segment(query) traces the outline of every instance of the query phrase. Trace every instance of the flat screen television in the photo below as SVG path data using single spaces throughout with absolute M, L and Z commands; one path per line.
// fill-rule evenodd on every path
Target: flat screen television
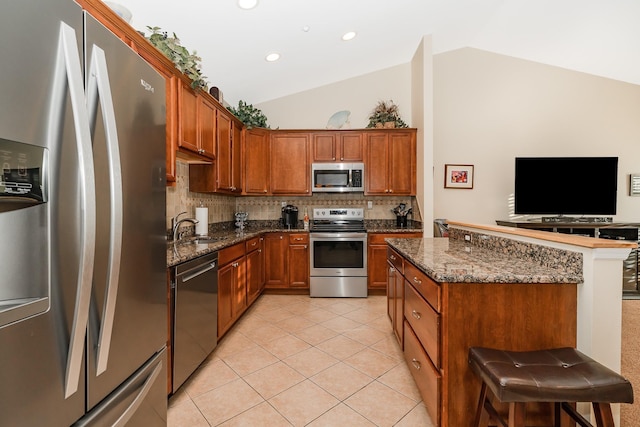
M 515 161 L 515 214 L 584 215 L 616 215 L 618 157 L 517 157 Z

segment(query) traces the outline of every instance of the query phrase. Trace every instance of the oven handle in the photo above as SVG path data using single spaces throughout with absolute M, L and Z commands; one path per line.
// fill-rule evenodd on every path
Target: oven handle
M 357 239 L 363 238 L 366 239 L 368 233 L 348 232 L 313 232 L 309 234 L 311 240 L 322 240 L 342 238 Z

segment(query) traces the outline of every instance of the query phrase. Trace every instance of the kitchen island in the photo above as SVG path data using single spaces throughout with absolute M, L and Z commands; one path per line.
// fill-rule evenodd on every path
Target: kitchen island
M 560 236 L 556 234 L 506 228 L 450 222 L 450 239 L 389 239 L 389 294 L 394 301 L 389 304 L 390 315 L 401 313 L 400 321 L 396 318 L 395 325 L 402 325 L 402 334 L 396 332 L 404 346 L 405 357 L 434 423 L 443 426 L 470 426 L 469 414 L 474 413 L 481 384 L 468 367 L 467 358 L 469 346 L 484 346 L 515 350 L 523 350 L 567 346 L 580 348 L 602 363 L 608 364 L 606 351 L 616 353 L 616 347 L 603 350 L 593 345 L 601 336 L 593 336 L 592 325 L 602 307 L 594 309 L 593 296 L 597 294 L 603 307 L 612 312 L 614 339 L 616 331 L 615 302 L 609 302 L 608 294 L 616 293 L 621 304 L 619 288 L 600 293 L 601 282 L 620 283 L 615 276 L 628 249 L 624 244 L 577 236 Z M 549 410 L 542 407 L 528 415 L 535 424 Z M 607 365 L 619 373 L 619 362 Z M 608 258 L 610 262 L 599 265 L 598 258 Z

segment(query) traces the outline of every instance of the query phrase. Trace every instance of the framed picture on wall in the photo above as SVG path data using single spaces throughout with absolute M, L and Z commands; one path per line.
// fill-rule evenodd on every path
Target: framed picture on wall
M 473 189 L 473 180 L 474 165 L 445 164 L 445 169 L 444 188 Z

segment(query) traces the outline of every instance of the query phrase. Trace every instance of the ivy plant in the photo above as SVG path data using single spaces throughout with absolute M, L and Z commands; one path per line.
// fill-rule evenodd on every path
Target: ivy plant
M 241 121 L 249 129 L 255 127 L 259 127 L 268 128 L 267 122 L 267 118 L 264 114 L 260 109 L 256 108 L 252 105 L 240 100 L 237 108 L 232 107 L 228 107 L 228 110 Z
M 162 31 L 160 27 L 154 27 L 146 26 L 152 33 L 148 36 L 144 35 L 152 44 L 174 63 L 177 69 L 191 79 L 191 87 L 194 89 L 202 89 L 206 91 L 208 86 L 205 75 L 203 77 L 200 67 L 201 59 L 194 50 L 192 54 L 182 44 L 174 32 L 170 38 L 166 31 Z

